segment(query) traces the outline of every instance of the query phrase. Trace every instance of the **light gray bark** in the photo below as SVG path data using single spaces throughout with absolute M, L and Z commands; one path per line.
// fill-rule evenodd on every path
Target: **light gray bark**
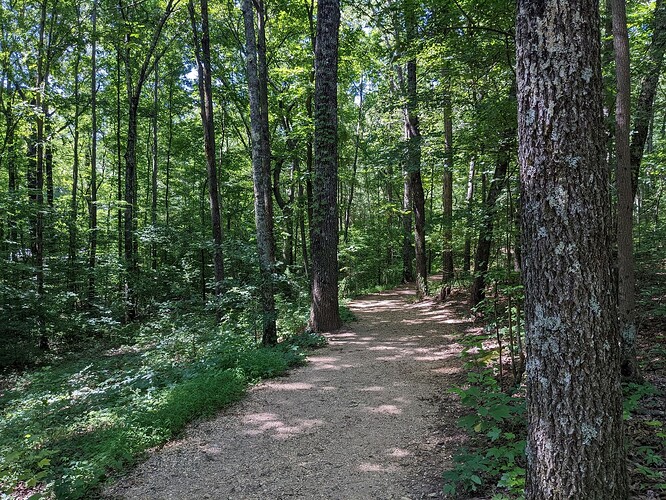
M 601 75 L 599 1 L 519 0 L 517 23 L 517 61 L 521 181 L 522 196 L 523 275 L 525 291 L 527 365 L 526 370 L 528 420 L 526 497 L 530 500 L 587 499 L 624 499 L 628 496 L 622 424 L 622 395 L 620 383 L 620 340 L 617 329 L 616 303 L 612 291 L 612 226 L 609 206 L 608 175 L 605 157 Z
M 265 50 L 265 14 L 262 1 L 257 2 L 257 18 L 258 30 L 255 32 L 255 18 L 252 0 L 243 0 L 242 4 L 246 41 L 246 59 L 248 84 L 249 88 L 254 192 L 254 201 L 258 251 L 261 279 L 260 287 L 262 311 L 262 340 L 265 346 L 277 343 L 276 317 L 273 278 L 275 259 L 275 247 L 273 231 L 272 198 L 270 167 L 270 152 L 268 131 L 267 98 L 265 94 L 268 84 L 260 79 L 266 80 L 265 55 L 257 51 Z

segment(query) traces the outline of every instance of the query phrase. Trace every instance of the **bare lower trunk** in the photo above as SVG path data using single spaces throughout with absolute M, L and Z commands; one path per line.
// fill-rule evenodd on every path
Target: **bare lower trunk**
M 463 271 L 466 275 L 470 273 L 471 255 L 471 240 L 473 225 L 473 214 L 472 207 L 474 191 L 475 163 L 475 158 L 471 157 L 469 164 L 466 198 L 466 208 L 467 212 L 466 216 L 465 239 L 464 244 Z
M 403 266 L 402 279 L 403 283 L 408 283 L 414 281 L 414 272 L 413 268 L 414 252 L 412 229 L 412 186 L 409 174 L 403 172 L 404 180 L 402 211 L 403 211 L 402 218 L 402 254 Z
M 247 73 L 250 101 L 255 216 L 261 281 L 260 289 L 262 310 L 262 341 L 265 346 L 277 343 L 276 315 L 273 280 L 272 276 L 275 262 L 275 246 L 273 233 L 272 208 L 272 195 L 270 173 L 270 148 L 269 146 L 266 83 L 260 79 L 266 78 L 265 57 L 265 13 L 262 1 L 257 2 L 257 21 L 258 33 L 255 34 L 253 0 L 243 0 L 242 6 L 244 19 L 246 42 Z
M 622 341 L 622 353 L 621 368 L 623 376 L 633 379 L 638 378 L 638 366 L 635 350 L 636 329 L 635 312 L 635 282 L 633 252 L 633 200 L 630 159 L 630 120 L 631 92 L 629 46 L 625 5 L 624 0 L 612 0 L 613 37 L 614 41 L 616 77 L 617 81 L 615 142 L 616 146 L 616 180 L 618 197 L 617 206 L 617 244 L 618 290 L 618 306 L 619 330 Z
M 454 267 L 452 243 L 453 209 L 453 137 L 451 100 L 447 93 L 445 97 L 444 112 L 445 152 L 445 160 L 442 187 L 443 219 L 443 230 L 442 234 L 443 238 L 442 267 L 443 274 L 442 281 L 447 284 L 453 279 L 454 273 Z
M 210 45 L 207 0 L 200 0 L 200 12 L 198 17 L 195 13 L 194 2 L 190 0 L 188 5 L 193 32 L 197 63 L 200 104 L 200 112 L 204 135 L 204 150 L 205 150 L 209 208 L 210 213 L 214 248 L 213 255 L 213 262 L 215 278 L 214 292 L 217 300 L 221 299 L 224 278 L 223 239 L 218 188 L 214 122 L 212 92 L 212 83 L 210 57 Z M 220 305 L 216 304 L 216 316 L 219 322 L 221 318 Z

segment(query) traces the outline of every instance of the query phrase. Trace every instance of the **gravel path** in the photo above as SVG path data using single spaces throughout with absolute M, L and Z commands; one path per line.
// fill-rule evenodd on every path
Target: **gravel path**
M 190 426 L 183 439 L 167 444 L 127 476 L 105 491 L 105 498 L 152 499 L 398 499 L 441 498 L 441 475 L 457 446 L 464 438 L 454 423 L 461 410 L 448 388 L 462 382 L 457 335 L 471 325 L 458 314 L 455 301 L 440 304 L 429 301 L 412 303 L 413 289 L 405 287 L 355 300 L 350 306 L 359 320 L 328 336 L 330 345 L 313 353 L 307 366 L 293 371 L 287 376 L 265 382 L 253 388 L 246 399 L 224 411 L 215 419 Z

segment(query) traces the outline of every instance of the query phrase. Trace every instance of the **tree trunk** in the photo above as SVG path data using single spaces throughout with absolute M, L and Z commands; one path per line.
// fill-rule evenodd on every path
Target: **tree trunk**
M 137 207 L 136 184 L 137 175 L 136 170 L 136 157 L 138 106 L 138 101 L 130 93 L 129 100 L 128 126 L 125 156 L 125 184 L 124 199 L 125 203 L 124 218 L 124 251 L 125 265 L 124 296 L 127 322 L 131 321 L 136 317 L 137 305 L 134 287 L 138 271 L 138 265 L 136 257 L 137 242 L 136 238 L 137 216 L 136 211 Z
M 483 212 L 474 261 L 474 277 L 470 293 L 470 304 L 474 306 L 480 303 L 485 297 L 486 274 L 488 270 L 492 245 L 492 238 L 497 207 L 497 201 L 502 191 L 510 160 L 510 152 L 513 148 L 513 142 L 516 130 L 512 128 L 506 131 L 503 141 L 499 144 L 499 151 L 492 181 L 486 197 L 483 203 Z
M 443 242 L 442 265 L 443 275 L 442 279 L 443 283 L 448 283 L 454 278 L 454 267 L 452 243 L 453 209 L 453 144 L 452 111 L 451 99 L 447 90 L 444 99 L 444 118 L 445 152 L 445 159 L 442 188 L 443 218 Z
M 403 262 L 402 283 L 409 283 L 414 281 L 414 271 L 413 267 L 414 253 L 414 247 L 412 241 L 413 236 L 412 229 L 412 186 L 409 173 L 405 170 L 403 173 L 403 185 L 402 220 L 402 258 Z
M 359 99 L 357 120 L 354 153 L 354 157 L 352 165 L 352 175 L 345 213 L 344 224 L 344 235 L 343 240 L 346 245 L 348 242 L 348 233 L 351 221 L 351 212 L 355 188 L 358 163 L 359 151 L 362 133 L 363 104 L 364 92 L 364 83 L 361 79 L 359 90 Z
M 618 278 L 618 307 L 619 329 L 622 345 L 621 371 L 623 376 L 632 379 L 638 379 L 638 364 L 636 359 L 635 344 L 637 330 L 635 318 L 635 283 L 633 249 L 633 198 L 630 159 L 630 119 L 631 95 L 629 42 L 627 28 L 625 0 L 612 0 L 612 14 L 616 77 L 617 81 L 615 142 L 616 148 L 616 180 L 618 197 L 617 206 L 617 256 Z
M 626 499 L 628 495 L 622 425 L 622 395 L 620 383 L 620 353 L 615 300 L 608 288 L 612 280 L 612 227 L 609 207 L 608 174 L 605 158 L 600 57 L 600 20 L 597 0 L 566 2 L 519 0 L 517 28 L 517 58 L 521 179 L 522 183 L 523 272 L 525 291 L 528 426 L 526 498 L 530 500 L 587 499 Z
M 272 196 L 270 173 L 270 152 L 268 131 L 267 96 L 262 94 L 267 91 L 266 82 L 261 82 L 260 77 L 266 79 L 265 40 L 265 14 L 262 0 L 257 3 L 257 15 L 258 33 L 255 35 L 253 0 L 242 0 L 246 41 L 247 74 L 250 102 L 255 216 L 261 280 L 262 328 L 262 343 L 267 346 L 277 343 L 276 317 L 273 278 L 275 259 L 275 247 L 273 231 Z
M 223 241 L 215 151 L 215 137 L 212 92 L 212 83 L 210 55 L 209 21 L 207 0 L 200 0 L 200 32 L 198 26 L 199 20 L 195 14 L 194 1 L 190 0 L 188 5 L 193 32 L 195 51 L 197 62 L 201 117 L 204 134 L 204 144 L 206 161 L 209 207 L 211 219 L 214 246 L 213 259 L 215 279 L 214 293 L 217 300 L 221 299 L 224 276 L 223 249 L 222 250 Z M 218 322 L 221 318 L 221 311 L 218 303 L 215 308 Z
M 138 213 L 137 180 L 137 154 L 136 150 L 138 137 L 137 133 L 138 111 L 143 86 L 155 67 L 161 55 L 157 48 L 164 25 L 173 12 L 178 0 L 167 0 L 164 11 L 153 30 L 150 45 L 142 55 L 142 62 L 135 79 L 131 39 L 132 30 L 128 29 L 124 41 L 124 46 L 120 56 L 124 59 L 126 91 L 128 108 L 128 123 L 125 156 L 125 192 L 124 237 L 125 275 L 124 280 L 125 320 L 130 321 L 134 319 L 138 311 L 138 299 L 134 286 L 138 276 L 138 257 L 137 218 Z M 120 12 L 124 22 L 129 25 L 133 22 L 128 18 L 128 8 L 119 0 Z
M 91 192 L 89 216 L 89 258 L 88 281 L 88 290 L 87 297 L 88 307 L 91 307 L 95 299 L 96 291 L 95 269 L 96 265 L 97 237 L 97 74 L 97 58 L 96 54 L 97 46 L 97 25 L 96 21 L 97 17 L 97 0 L 93 0 L 92 13 L 92 33 L 91 38 L 92 42 L 91 53 L 91 163 Z
M 412 209 L 414 217 L 414 236 L 416 279 L 416 292 L 418 299 L 422 298 L 428 294 L 427 283 L 427 264 L 425 238 L 425 200 L 421 176 L 421 138 L 418 113 L 417 78 L 417 63 L 415 58 L 407 60 L 406 97 L 406 105 L 404 111 L 404 116 L 407 144 L 407 170 L 410 176 L 412 195 Z M 416 41 L 416 14 L 413 2 L 406 2 L 405 7 L 405 22 L 407 42 Z
M 81 50 L 77 45 L 74 67 L 74 98 L 75 102 L 74 117 L 73 150 L 72 188 L 70 209 L 69 232 L 68 262 L 69 270 L 69 285 L 71 290 L 75 289 L 74 283 L 77 278 L 76 260 L 78 241 L 77 215 L 78 209 L 78 195 L 79 161 L 79 103 L 80 99 L 79 90 L 79 74 L 80 58 Z M 82 35 L 80 30 L 81 26 L 81 19 L 77 19 L 78 35 L 79 40 Z M 77 7 L 77 18 L 80 14 L 80 8 Z
M 317 7 L 317 28 L 315 58 L 314 132 L 314 152 L 313 207 L 311 237 L 312 267 L 312 304 L 310 318 L 310 327 L 317 332 L 331 331 L 339 328 L 342 324 L 339 313 L 338 294 L 338 262 L 337 258 L 338 240 L 337 207 L 338 168 L 337 131 L 338 118 L 337 109 L 338 37 L 340 18 L 340 9 L 339 0 L 319 0 Z
M 152 162 L 151 177 L 151 224 L 153 232 L 156 230 L 157 222 L 158 186 L 158 127 L 159 83 L 159 69 L 157 61 L 154 66 L 153 104 L 152 115 L 152 126 L 151 157 Z M 151 241 L 151 266 L 153 270 L 157 270 L 157 241 Z
M 465 239 L 464 244 L 463 271 L 465 275 L 468 275 L 470 271 L 471 257 L 471 240 L 473 225 L 473 212 L 472 208 L 474 191 L 474 183 L 476 159 L 472 157 L 469 162 L 467 189 L 466 196 L 466 208 L 467 212 L 466 216 Z
M 632 176 L 632 197 L 636 198 L 640 168 L 644 151 L 650 123 L 654 114 L 654 103 L 662 70 L 664 57 L 666 50 L 666 4 L 661 0 L 656 0 L 652 30 L 652 41 L 648 55 L 649 61 L 642 81 L 635 114 L 633 129 L 631 135 L 630 157 Z

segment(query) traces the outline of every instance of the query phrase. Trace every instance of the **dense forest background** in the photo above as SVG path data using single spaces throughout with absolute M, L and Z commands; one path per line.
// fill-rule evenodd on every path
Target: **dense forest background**
M 78 351 L 130 345 L 161 346 L 150 366 L 158 366 L 169 352 L 180 370 L 232 345 L 274 344 L 307 331 L 313 273 L 312 232 L 322 198 L 313 185 L 316 140 L 314 108 L 316 4 L 309 0 L 256 0 L 249 14 L 257 27 L 257 47 L 249 48 L 242 4 L 231 1 L 144 0 L 139 2 L 100 0 L 0 0 L 0 368 L 10 373 L 60 362 Z M 490 0 L 343 2 L 339 37 L 337 214 L 340 299 L 414 280 L 416 295 L 437 294 L 444 300 L 453 288 L 468 289 L 476 313 L 494 319 L 497 333 L 520 342 L 522 313 L 519 167 L 517 158 L 515 3 Z M 666 9 L 661 0 L 631 0 L 626 3 L 631 65 L 631 161 L 633 242 L 638 280 L 636 322 L 651 335 L 663 335 L 666 155 L 666 91 L 661 77 L 666 43 Z M 252 78 L 246 64 L 249 50 L 256 51 L 260 74 L 263 59 L 268 149 L 268 227 L 275 244 L 273 263 L 263 260 L 255 211 L 257 181 L 253 176 Z M 608 153 L 614 212 L 617 199 L 615 138 L 616 78 L 611 11 L 602 5 L 602 49 Z M 204 91 L 199 87 L 209 45 L 210 127 L 202 126 Z M 519 382 L 524 366 L 521 344 L 512 348 L 507 386 Z M 35 475 L 51 459 L 37 451 L 25 460 Z M 442 273 L 442 281 L 427 283 L 431 273 Z M 276 321 L 275 336 L 267 335 L 269 321 Z M 648 358 L 663 364 L 663 351 Z M 85 465 L 69 461 L 71 472 Z

